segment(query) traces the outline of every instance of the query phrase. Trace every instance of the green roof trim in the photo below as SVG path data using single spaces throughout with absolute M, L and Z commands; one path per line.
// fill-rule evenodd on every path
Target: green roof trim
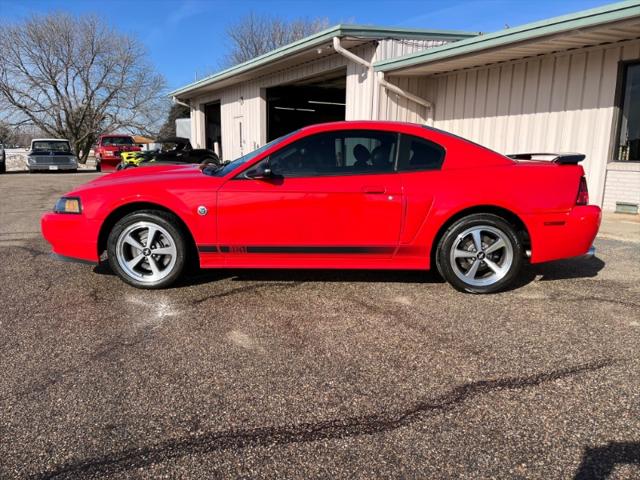
M 386 72 L 403 69 L 418 65 L 498 47 L 559 33 L 640 16 L 640 0 L 630 0 L 611 4 L 562 16 L 552 18 L 458 41 L 400 57 L 375 62 L 374 67 L 376 71 Z
M 249 71 L 292 54 L 295 54 L 323 43 L 331 41 L 333 37 L 352 37 L 370 39 L 380 39 L 394 37 L 410 39 L 459 40 L 478 35 L 478 32 L 470 32 L 446 30 L 419 29 L 386 27 L 380 27 L 365 25 L 339 24 L 274 50 L 248 61 L 221 71 L 180 88 L 170 92 L 168 96 L 178 96 L 193 90 Z

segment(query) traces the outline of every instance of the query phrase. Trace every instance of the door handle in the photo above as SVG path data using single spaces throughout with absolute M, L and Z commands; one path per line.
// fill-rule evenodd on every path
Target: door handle
M 386 192 L 386 188 L 383 186 L 367 186 L 363 187 L 363 192 L 369 194 L 383 194 Z

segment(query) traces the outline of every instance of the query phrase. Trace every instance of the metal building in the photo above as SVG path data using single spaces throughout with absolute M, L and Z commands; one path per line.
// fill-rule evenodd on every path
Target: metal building
M 232 159 L 302 125 L 330 120 L 383 119 L 423 123 L 447 130 L 504 153 L 576 151 L 587 154 L 585 165 L 592 201 L 609 210 L 637 211 L 640 200 L 640 0 L 631 0 L 483 35 L 464 32 L 415 30 L 339 25 L 172 92 L 173 98 L 190 106 L 192 144 L 220 148 L 223 159 Z

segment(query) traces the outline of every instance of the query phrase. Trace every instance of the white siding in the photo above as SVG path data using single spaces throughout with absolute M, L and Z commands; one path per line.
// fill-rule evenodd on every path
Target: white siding
M 401 119 L 414 122 L 426 121 L 426 109 L 400 98 L 396 101 L 380 95 L 381 104 L 377 103 L 381 91 L 374 88 L 374 80 L 365 67 L 350 61 L 338 54 L 329 54 L 318 59 L 272 73 L 214 92 L 192 99 L 192 142 L 200 148 L 205 145 L 203 105 L 213 101 L 221 101 L 222 149 L 224 159 L 234 158 L 240 154 L 239 133 L 235 127 L 240 117 L 243 124 L 243 154 L 266 143 L 266 103 L 264 97 L 264 90 L 269 87 L 285 84 L 316 76 L 333 71 L 346 71 L 346 99 L 345 120 L 368 120 L 382 118 L 393 118 L 399 110 Z M 353 53 L 368 61 L 373 61 L 406 54 L 447 43 L 442 40 L 408 40 L 386 39 L 378 42 L 371 42 L 352 49 Z M 415 89 L 420 94 L 427 94 L 429 89 L 425 86 L 424 93 L 419 79 L 399 80 L 401 86 Z
M 266 143 L 266 124 L 264 90 L 272 86 L 281 85 L 333 71 L 346 71 L 346 120 L 367 119 L 395 120 L 430 124 L 460 135 L 504 153 L 533 151 L 552 152 L 577 151 L 587 155 L 584 165 L 587 175 L 592 202 L 603 204 L 607 163 L 612 160 L 613 140 L 617 109 L 615 99 L 620 61 L 640 58 L 640 39 L 549 54 L 427 77 L 386 76 L 387 80 L 412 93 L 433 102 L 434 109 L 430 110 L 375 84 L 367 69 L 335 53 L 286 69 L 256 78 L 192 100 L 192 140 L 195 145 L 204 146 L 204 117 L 202 104 L 220 99 L 224 158 L 229 159 L 241 153 L 236 125 L 243 121 L 244 153 Z M 368 61 L 398 56 L 444 43 L 439 41 L 383 40 L 362 45 L 352 51 Z M 620 193 L 622 188 L 634 189 L 637 172 L 623 171 L 609 174 L 613 196 L 607 196 L 607 208 L 615 204 L 615 194 L 626 198 L 635 193 Z
M 376 61 L 388 59 L 406 55 L 445 44 L 448 41 L 442 40 L 427 39 L 425 40 L 401 39 L 385 39 L 380 41 L 379 41 L 377 50 L 376 51 Z
M 374 119 L 402 121 L 417 123 L 430 123 L 430 113 L 426 107 L 419 105 L 381 87 L 377 87 L 377 102 L 374 102 L 374 109 L 377 105 Z M 380 42 L 373 61 L 378 61 L 396 57 L 439 46 L 448 42 L 441 40 L 408 40 L 388 39 Z M 385 79 L 405 90 L 429 101 L 434 101 L 434 89 L 432 84 L 418 77 L 393 77 Z
M 463 136 L 503 153 L 530 152 L 556 152 L 577 151 L 587 155 L 584 165 L 587 175 L 592 201 L 602 205 L 607 162 L 612 160 L 613 138 L 617 109 L 615 101 L 619 62 L 640 58 L 640 40 L 618 43 L 541 56 L 429 77 L 421 77 L 420 84 L 409 89 L 435 101 L 435 126 Z M 412 107 L 401 100 L 390 98 L 389 102 L 397 105 L 380 109 L 381 118 L 406 119 Z
M 345 70 L 347 75 L 347 98 L 346 119 L 371 119 L 370 101 L 372 88 L 366 71 L 340 55 L 332 54 L 310 62 L 253 79 L 192 100 L 198 106 L 217 100 L 221 101 L 222 143 L 222 151 L 225 159 L 233 158 L 239 154 L 239 136 L 234 126 L 234 120 L 242 116 L 243 126 L 244 154 L 266 143 L 266 124 L 264 90 L 269 87 L 285 84 L 319 75 L 327 72 Z M 371 58 L 375 50 L 375 44 L 370 44 L 355 48 L 353 52 L 365 58 Z M 204 145 L 204 116 L 195 122 L 194 128 L 200 133 L 194 135 L 199 146 Z M 197 108 L 192 108 L 192 115 L 198 113 Z

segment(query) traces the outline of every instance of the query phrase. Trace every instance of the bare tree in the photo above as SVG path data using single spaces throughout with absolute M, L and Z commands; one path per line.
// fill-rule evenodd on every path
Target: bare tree
M 65 14 L 52 14 L 45 16 L 34 16 L 20 23 L 6 26 L 0 32 L 0 115 L 14 125 L 29 123 L 51 136 L 68 138 L 81 161 L 86 161 L 89 150 L 101 133 L 122 129 L 151 135 L 156 132 L 165 113 L 157 111 L 167 102 L 161 95 L 165 85 L 164 78 L 155 71 L 146 59 L 146 51 L 136 39 L 116 32 L 95 16 L 76 17 Z
M 328 27 L 328 19 L 299 19 L 291 21 L 276 17 L 266 16 L 260 16 L 254 13 L 250 13 L 227 29 L 226 33 L 230 41 L 230 51 L 225 60 L 225 66 L 232 66 L 249 60 L 280 47 L 320 31 Z

